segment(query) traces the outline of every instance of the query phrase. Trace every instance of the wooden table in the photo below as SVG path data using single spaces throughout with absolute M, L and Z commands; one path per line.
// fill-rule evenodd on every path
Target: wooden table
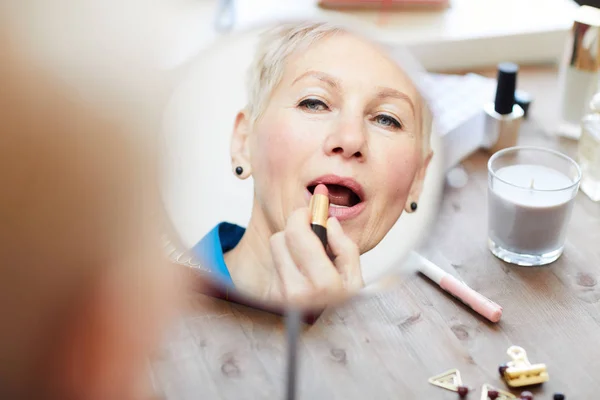
M 600 206 L 579 192 L 573 213 L 564 255 L 551 266 L 536 268 L 511 266 L 495 258 L 486 248 L 486 199 L 488 154 L 479 151 L 462 164 L 469 175 L 468 185 L 460 189 L 446 188 L 438 222 L 422 253 L 504 307 L 502 322 L 495 324 L 489 323 L 447 295 L 421 276 L 402 271 L 389 278 L 385 290 L 357 298 L 345 305 L 327 310 L 316 324 L 305 329 L 300 346 L 299 387 L 298 399 L 459 399 L 457 394 L 428 384 L 428 378 L 451 368 L 459 368 L 465 384 L 477 390 L 467 398 L 479 400 L 483 383 L 505 388 L 497 372 L 498 365 L 508 360 L 506 349 L 514 344 L 524 347 L 531 361 L 547 363 L 551 381 L 531 390 L 538 399 L 551 399 L 554 392 L 563 391 L 569 399 L 591 399 L 600 397 Z M 175 400 L 222 399 L 283 399 L 285 376 L 285 339 L 281 317 L 199 295 L 190 298 L 190 306 L 152 367 L 153 384 L 162 397 Z M 551 68 L 522 69 L 518 85 L 536 97 L 522 131 L 521 143 L 558 149 L 571 156 L 575 155 L 576 143 L 554 138 L 548 133 L 554 124 L 557 95 L 556 71 Z

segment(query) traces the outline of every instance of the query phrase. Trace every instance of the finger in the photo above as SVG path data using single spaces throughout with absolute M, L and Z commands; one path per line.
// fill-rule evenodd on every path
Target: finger
M 300 270 L 293 259 L 287 247 L 285 235 L 282 231 L 272 236 L 271 241 L 271 251 L 278 275 L 278 292 L 282 296 L 274 300 L 280 303 L 291 305 L 302 310 L 309 311 L 321 310 L 330 304 L 338 302 L 347 298 L 339 292 L 335 292 L 315 289 L 312 283 Z
M 336 218 L 329 218 L 327 223 L 328 227 L 327 232 L 329 246 L 334 257 L 333 263 L 340 274 L 347 290 L 355 291 L 361 289 L 364 285 L 360 263 L 360 253 L 358 248 L 352 239 L 345 234 L 341 225 Z
M 287 247 L 295 263 L 302 272 L 309 279 L 316 291 L 336 292 L 343 289 L 343 284 L 340 275 L 330 259 L 327 255 L 320 240 L 310 227 L 310 214 L 308 208 L 302 208 L 294 212 L 289 218 L 284 233 Z
M 300 301 L 304 297 L 308 297 L 312 291 L 312 286 L 308 279 L 300 272 L 287 248 L 285 236 L 283 232 L 279 232 L 270 237 L 271 252 L 279 280 L 280 291 L 287 301 L 294 302 Z

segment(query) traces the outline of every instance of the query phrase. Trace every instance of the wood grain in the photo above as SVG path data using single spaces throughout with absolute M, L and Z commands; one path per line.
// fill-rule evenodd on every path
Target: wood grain
M 430 259 L 504 307 L 501 323 L 491 324 L 446 294 L 422 276 L 403 270 L 388 278 L 381 291 L 360 296 L 342 306 L 326 310 L 316 324 L 305 329 L 300 343 L 299 399 L 457 399 L 457 394 L 429 385 L 426 379 L 451 368 L 459 368 L 465 383 L 476 391 L 468 397 L 478 400 L 482 384 L 487 383 L 506 389 L 497 372 L 498 364 L 508 361 L 506 350 L 512 344 L 524 346 L 531 361 L 547 363 L 551 381 L 531 390 L 538 399 L 551 399 L 554 392 L 561 391 L 570 399 L 596 399 L 600 384 L 600 345 L 600 204 L 593 203 L 582 193 L 578 194 L 563 256 L 551 266 L 537 268 L 515 267 L 496 259 L 486 248 L 486 202 L 488 153 L 478 152 L 462 163 L 470 180 L 460 189 L 446 187 L 437 224 L 421 251 Z M 158 395 L 170 399 L 266 399 L 283 398 L 285 377 L 285 339 L 281 317 L 195 294 L 161 353 L 152 364 L 152 373 Z M 556 138 L 551 132 L 556 124 L 557 72 L 549 68 L 521 69 L 519 87 L 532 93 L 535 99 L 521 133 L 520 144 L 545 146 L 575 157 L 577 143 Z

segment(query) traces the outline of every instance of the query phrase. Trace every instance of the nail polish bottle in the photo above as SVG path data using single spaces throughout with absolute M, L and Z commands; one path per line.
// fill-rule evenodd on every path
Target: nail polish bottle
M 515 103 L 515 96 L 518 68 L 516 64 L 508 62 L 498 64 L 497 72 L 497 83 L 496 94 L 494 102 L 489 103 L 484 106 L 485 118 L 485 142 L 482 147 L 493 153 L 505 148 L 516 146 L 518 141 L 520 125 L 524 117 L 524 111 L 521 106 Z
M 559 76 L 560 94 L 560 120 L 558 126 L 557 135 L 568 138 L 578 140 L 581 135 L 581 119 L 590 111 L 589 106 L 592 96 L 597 92 L 599 87 L 598 83 L 600 68 L 600 9 L 588 6 L 580 6 L 576 13 L 572 28 L 569 34 Z

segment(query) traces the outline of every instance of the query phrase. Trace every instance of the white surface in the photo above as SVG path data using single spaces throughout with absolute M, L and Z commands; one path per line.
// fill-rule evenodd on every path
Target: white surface
M 243 30 L 258 24 L 290 18 L 318 16 L 346 16 L 369 27 L 389 43 L 407 45 L 427 69 L 469 68 L 492 65 L 507 60 L 523 64 L 528 63 L 555 61 L 560 55 L 577 6 L 573 0 L 451 0 L 451 7 L 443 11 L 401 11 L 383 16 L 379 11 L 337 11 L 320 9 L 314 0 L 236 0 L 236 30 Z M 108 46 L 117 47 L 123 60 L 130 60 L 135 56 L 169 67 L 180 65 L 211 44 L 218 35 L 213 29 L 218 0 L 157 0 L 149 3 L 143 0 L 4 0 L 0 6 L 12 10 L 11 19 L 39 44 L 38 51 L 83 59 L 87 57 L 102 57 Z M 68 55 L 63 52 L 71 48 L 70 44 L 78 45 L 78 52 Z M 91 38 L 90 47 L 82 44 Z
M 573 0 L 451 0 L 451 7 L 443 11 L 407 11 L 395 12 L 382 16 L 381 11 L 337 11 L 320 9 L 316 4 L 316 0 L 237 0 L 237 30 L 268 20 L 278 20 L 294 17 L 328 16 L 345 15 L 369 26 L 378 33 L 381 39 L 390 43 L 407 45 L 427 69 L 467 68 L 491 65 L 507 60 L 519 63 L 554 62 L 562 53 L 567 32 L 572 24 L 574 12 L 578 7 Z
M 294 17 L 344 14 L 371 24 L 374 28 L 386 33 L 386 38 L 399 43 L 422 43 L 437 40 L 461 40 L 476 37 L 496 36 L 511 33 L 530 33 L 553 29 L 570 25 L 575 3 L 569 0 L 488 0 L 484 1 L 464 0 L 451 0 L 451 7 L 441 11 L 404 11 L 390 12 L 382 17 L 380 10 L 358 11 L 339 11 L 320 9 L 314 0 L 236 0 L 237 10 L 237 28 L 244 28 L 257 22 L 272 19 Z
M 79 66 L 90 70 L 96 68 L 112 68 L 115 64 L 138 63 L 154 66 L 173 67 L 196 55 L 200 50 L 207 47 L 217 36 L 213 28 L 212 21 L 217 8 L 217 0 L 154 0 L 150 2 L 146 0 L 1 0 L 0 10 L 8 16 L 8 20 L 15 23 L 15 27 L 39 54 L 67 65 L 77 62 Z
M 163 94 L 168 90 L 170 68 L 179 66 L 205 48 L 217 37 L 209 23 L 216 8 L 216 1 L 162 0 L 31 0 L 0 0 L 0 17 L 5 17 L 6 21 L 0 21 L 0 27 L 10 29 L 10 33 L 18 47 L 35 60 L 59 75 L 64 82 L 76 88 L 83 97 L 104 101 L 111 106 L 123 108 L 121 104 L 128 102 L 138 108 L 135 112 L 142 113 L 164 100 Z
M 488 78 L 475 74 L 457 75 L 435 74 L 429 74 L 424 80 L 423 88 L 427 94 L 433 111 L 437 118 L 438 129 L 443 141 L 444 160 L 444 169 L 449 170 L 482 146 L 487 139 L 488 134 L 485 130 L 485 114 L 482 110 L 486 104 L 494 101 L 497 80 Z
M 193 245 L 219 222 L 224 220 L 245 226 L 249 220 L 252 201 L 252 180 L 241 181 L 232 175 L 229 152 L 229 142 L 236 112 L 244 106 L 246 98 L 244 84 L 245 71 L 253 55 L 256 37 L 253 33 L 230 37 L 221 41 L 206 53 L 200 55 L 191 66 L 189 76 L 182 80 L 173 97 L 165 116 L 165 130 L 168 152 L 165 161 L 165 200 L 169 214 L 184 243 L 189 246 Z M 372 282 L 401 261 L 418 243 L 435 217 L 443 183 L 442 161 L 439 139 L 434 135 L 432 139 L 432 149 L 439 154 L 432 159 L 418 211 L 413 214 L 404 214 L 383 241 L 372 251 L 362 256 L 363 274 L 366 283 Z

